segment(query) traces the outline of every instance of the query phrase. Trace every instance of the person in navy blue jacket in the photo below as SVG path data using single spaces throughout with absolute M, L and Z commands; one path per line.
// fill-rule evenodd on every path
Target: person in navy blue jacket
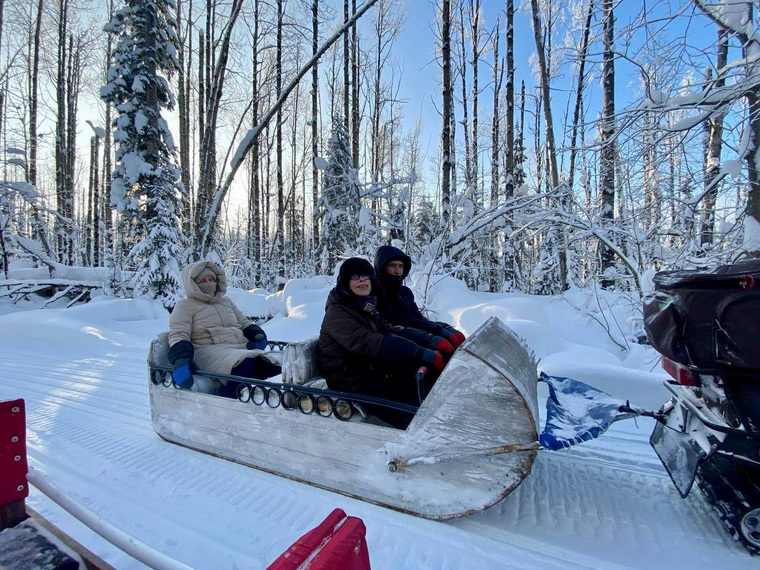
M 464 334 L 444 322 L 432 321 L 424 317 L 415 302 L 413 292 L 402 283 L 411 271 L 412 259 L 399 249 L 393 246 L 386 245 L 380 247 L 375 255 L 374 264 L 375 271 L 382 288 L 378 295 L 378 313 L 391 324 L 420 329 L 441 338 L 448 346 L 443 345 L 437 349 L 445 353 L 453 352 L 465 339 Z

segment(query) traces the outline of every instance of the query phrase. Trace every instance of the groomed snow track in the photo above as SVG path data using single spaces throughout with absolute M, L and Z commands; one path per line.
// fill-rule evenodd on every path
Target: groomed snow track
M 10 349 L 0 347 L 0 399 L 25 398 L 27 410 L 29 464 L 75 499 L 117 527 L 167 555 L 195 568 L 264 568 L 305 531 L 316 525 L 336 506 L 365 521 L 372 568 L 542 568 L 655 568 L 690 567 L 731 569 L 746 568 L 754 559 L 725 533 L 722 523 L 697 491 L 682 501 L 647 443 L 652 426 L 649 421 L 621 422 L 600 439 L 564 452 L 541 452 L 530 476 L 506 500 L 485 512 L 450 522 L 436 522 L 408 516 L 166 443 L 152 431 L 144 347 L 116 346 L 100 360 L 91 349 L 72 347 L 67 361 L 40 353 L 38 344 L 32 342 Z M 123 569 L 143 566 L 112 547 L 34 490 L 28 503 L 114 566 Z

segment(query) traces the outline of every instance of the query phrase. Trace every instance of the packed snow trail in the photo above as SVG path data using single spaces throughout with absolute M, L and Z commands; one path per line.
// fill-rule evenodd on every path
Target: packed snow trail
M 728 536 L 698 492 L 682 501 L 647 443 L 652 421 L 621 422 L 599 439 L 562 452 L 541 452 L 531 474 L 506 500 L 482 513 L 445 523 L 412 517 L 164 442 L 151 430 L 146 358 L 150 338 L 165 326 L 165 320 L 120 321 L 83 326 L 77 330 L 26 312 L 25 316 L 42 320 L 23 327 L 20 314 L 4 317 L 5 328 L 0 339 L 0 399 L 25 398 L 27 410 L 29 464 L 76 500 L 133 537 L 194 568 L 264 568 L 304 532 L 317 525 L 336 506 L 364 520 L 373 569 L 540 568 L 748 568 L 755 560 Z M 120 570 L 144 567 L 100 539 L 34 490 L 28 503 Z

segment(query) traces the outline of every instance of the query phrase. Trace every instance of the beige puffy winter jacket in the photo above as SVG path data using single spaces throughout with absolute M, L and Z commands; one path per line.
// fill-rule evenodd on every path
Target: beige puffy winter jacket
M 225 294 L 227 290 L 227 281 L 223 270 L 213 262 L 203 261 L 191 264 L 182 271 L 182 278 L 188 298 L 178 301 L 170 317 L 169 346 L 184 340 L 191 341 L 195 348 L 194 359 L 199 369 L 204 371 L 227 374 L 245 359 L 263 354 L 262 350 L 246 350 L 247 340 L 242 331 L 252 323 Z M 217 279 L 217 291 L 213 297 L 201 291 L 195 279 L 206 267 L 215 272 Z

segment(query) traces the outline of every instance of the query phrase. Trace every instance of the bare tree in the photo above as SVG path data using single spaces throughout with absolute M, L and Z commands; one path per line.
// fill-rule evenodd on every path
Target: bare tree
M 594 0 L 589 0 L 587 9 L 582 41 L 578 61 L 578 75 L 576 81 L 576 95 L 571 128 L 570 153 L 568 181 L 568 187 L 572 190 L 574 183 L 574 179 L 578 150 L 577 145 L 578 131 L 581 127 L 580 122 L 585 84 L 586 81 L 585 72 L 586 61 L 588 52 L 590 33 L 594 6 Z
M 442 68 L 442 132 L 441 136 L 442 168 L 441 201 L 442 227 L 447 227 L 449 223 L 451 214 L 451 192 L 452 154 L 453 144 L 451 130 L 453 113 L 451 63 L 451 19 L 450 0 L 442 0 L 441 15 L 441 46 Z
M 276 161 L 277 207 L 276 242 L 278 250 L 278 275 L 284 279 L 284 232 L 285 207 L 283 173 L 282 122 L 282 105 L 276 110 Z M 276 98 L 280 97 L 282 93 L 283 22 L 284 11 L 283 0 L 277 0 L 276 53 Z
M 209 221 L 206 216 L 211 206 L 217 187 L 217 163 L 216 136 L 220 109 L 222 100 L 233 29 L 237 23 L 244 0 L 233 0 L 229 8 L 229 13 L 221 31 L 219 39 L 215 39 L 213 23 L 217 21 L 216 3 L 207 2 L 206 23 L 206 31 L 199 42 L 199 53 L 203 55 L 203 61 L 199 60 L 199 72 L 203 73 L 199 80 L 199 119 L 202 133 L 199 149 L 199 179 L 197 193 L 195 221 L 195 246 L 199 259 L 209 252 L 205 245 L 207 236 L 213 233 L 212 229 L 217 220 L 213 220 L 212 228 L 208 227 Z
M 505 64 L 506 70 L 505 101 L 505 135 L 506 139 L 505 146 L 505 198 L 510 198 L 514 192 L 514 168 L 515 164 L 514 157 L 515 132 L 514 109 L 514 89 L 515 75 L 514 52 L 514 0 L 506 0 L 506 60 Z
M 713 242 L 717 193 L 723 137 L 723 129 L 724 113 L 717 113 L 706 121 L 705 126 L 704 195 L 704 202 L 700 242 L 703 246 Z M 728 49 L 728 30 L 718 23 L 718 34 L 716 72 L 717 78 L 714 85 L 718 89 L 722 89 L 725 85 L 724 69 L 727 63 Z M 711 84 L 711 68 L 708 68 L 707 84 Z
M 615 210 L 615 170 L 616 152 L 615 101 L 614 27 L 613 0 L 603 0 L 602 4 L 603 18 L 603 69 L 602 73 L 603 95 L 604 99 L 601 126 L 600 184 L 601 188 L 601 217 L 611 223 L 614 218 Z M 603 244 L 601 254 L 601 268 L 603 275 L 612 268 L 615 254 L 612 248 Z M 612 285 L 614 280 L 606 276 L 601 281 L 602 287 L 608 287 Z
M 319 171 L 317 167 L 316 161 L 319 154 L 319 127 L 318 123 L 319 107 L 318 101 L 319 81 L 318 62 L 316 62 L 312 68 L 311 107 L 311 118 L 310 123 L 311 127 L 312 169 L 312 236 L 313 244 L 312 251 L 319 251 L 319 222 L 316 213 L 316 207 L 319 197 Z M 319 0 L 312 0 L 312 58 L 314 58 L 318 50 L 319 40 Z
M 531 5 L 536 52 L 539 66 L 541 97 L 542 97 L 546 136 L 546 150 L 551 188 L 556 189 L 559 184 L 559 178 L 555 146 L 553 120 L 550 92 L 550 78 L 544 45 L 544 30 L 540 18 L 538 0 L 531 0 Z

